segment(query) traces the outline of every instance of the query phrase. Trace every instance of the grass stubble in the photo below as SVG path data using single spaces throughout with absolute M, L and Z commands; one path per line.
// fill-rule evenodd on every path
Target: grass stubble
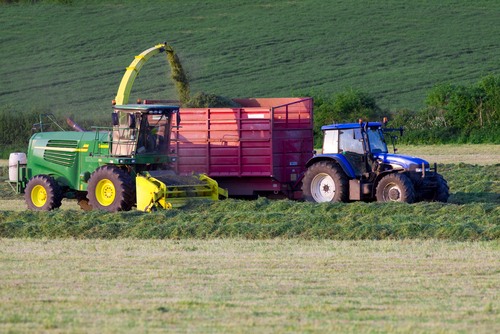
M 413 333 L 436 332 L 462 332 L 491 333 L 500 331 L 498 292 L 500 288 L 499 242 L 404 241 L 258 240 L 219 239 L 215 240 L 52 240 L 0 239 L 0 332 L 31 332 L 35 331 L 74 332 L 153 332 L 164 330 L 175 332 L 353 332 L 402 332 Z

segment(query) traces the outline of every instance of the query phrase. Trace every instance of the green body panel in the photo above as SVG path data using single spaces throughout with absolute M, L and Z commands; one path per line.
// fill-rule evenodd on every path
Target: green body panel
M 94 170 L 100 166 L 99 162 L 95 159 L 89 162 L 86 158 L 90 155 L 104 156 L 109 155 L 109 132 L 41 132 L 33 135 L 30 140 L 28 151 L 27 178 L 29 179 L 40 174 L 45 174 L 54 177 L 59 184 L 74 190 L 86 190 L 87 186 L 85 180 Z
M 68 131 L 54 132 L 43 132 L 34 134 L 30 140 L 27 156 L 26 179 L 20 181 L 24 183 L 36 175 L 43 174 L 52 176 L 64 188 L 70 190 L 86 191 L 88 178 L 98 167 L 109 164 L 127 166 L 132 174 L 136 174 L 149 165 L 154 164 L 158 165 L 170 162 L 168 156 L 157 154 L 149 154 L 125 156 L 112 155 L 111 130 L 109 131 L 75 132 Z

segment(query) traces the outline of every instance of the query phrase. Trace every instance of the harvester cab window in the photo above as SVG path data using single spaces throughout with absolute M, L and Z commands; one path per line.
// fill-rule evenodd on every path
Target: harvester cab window
M 135 150 L 136 134 L 136 126 L 135 115 L 121 110 L 117 110 L 113 115 L 113 122 L 112 147 L 112 154 L 116 156 L 131 156 L 133 151 Z
M 146 115 L 143 115 L 141 121 L 139 139 L 138 137 L 137 152 L 138 154 L 158 152 L 159 144 L 158 127 L 150 124 Z

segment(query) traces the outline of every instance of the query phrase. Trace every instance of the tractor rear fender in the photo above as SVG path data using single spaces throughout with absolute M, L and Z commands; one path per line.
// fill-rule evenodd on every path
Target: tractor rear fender
M 339 165 L 350 180 L 356 178 L 355 172 L 354 170 L 346 158 L 346 157 L 341 154 L 319 154 L 310 159 L 306 164 L 306 168 L 308 168 L 312 165 L 318 162 L 323 161 L 330 161 Z

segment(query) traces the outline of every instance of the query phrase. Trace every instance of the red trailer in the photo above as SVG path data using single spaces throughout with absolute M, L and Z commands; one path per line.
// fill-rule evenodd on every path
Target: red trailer
M 300 181 L 307 161 L 313 156 L 313 98 L 256 98 L 254 99 L 235 99 L 241 108 L 180 108 L 180 127 L 173 126 L 171 149 L 177 157 L 174 167 L 178 174 L 185 175 L 196 173 L 204 173 L 217 180 L 220 186 L 227 189 L 230 196 L 279 196 L 297 199 L 301 197 Z

